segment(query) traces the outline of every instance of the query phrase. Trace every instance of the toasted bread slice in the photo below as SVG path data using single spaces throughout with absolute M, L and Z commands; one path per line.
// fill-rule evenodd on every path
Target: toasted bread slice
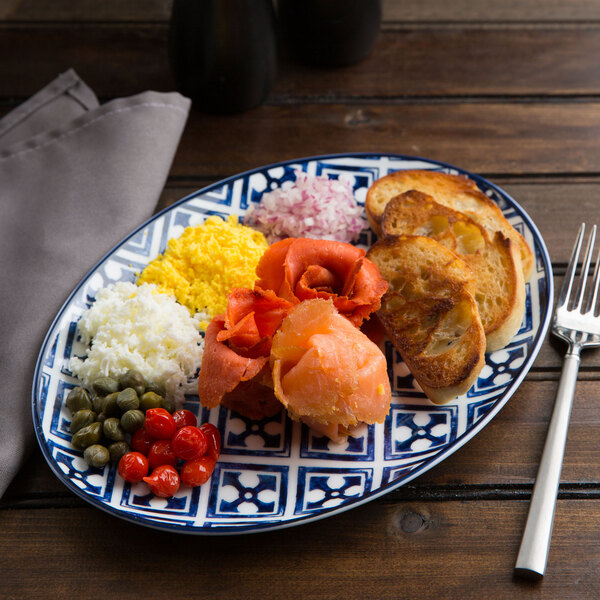
M 475 281 L 475 298 L 486 336 L 486 350 L 490 352 L 504 347 L 513 337 L 519 329 L 525 309 L 525 288 L 520 258 L 515 243 L 501 232 L 496 232 L 492 239 L 484 227 L 464 214 L 434 201 L 431 196 L 413 190 L 390 199 L 385 208 L 381 225 L 382 236 L 406 234 L 431 237 L 459 255 L 472 269 Z
M 476 380 L 484 364 L 485 335 L 473 294 L 475 286 L 471 269 L 462 259 L 436 241 L 428 237 L 400 235 L 381 239 L 370 248 L 367 255 L 379 268 L 382 275 L 390 285 L 382 300 L 382 305 L 377 314 L 394 346 L 429 399 L 437 404 L 443 404 L 468 391 Z
M 365 207 L 368 220 L 375 233 L 381 235 L 381 223 L 386 204 L 395 196 L 410 190 L 417 190 L 432 196 L 436 202 L 464 213 L 483 226 L 492 234 L 499 230 L 518 246 L 525 281 L 529 279 L 533 271 L 534 263 L 533 253 L 523 237 L 507 220 L 498 206 L 478 188 L 475 182 L 462 175 L 454 175 L 424 170 L 406 170 L 393 172 L 375 181 L 368 190 L 365 203 Z

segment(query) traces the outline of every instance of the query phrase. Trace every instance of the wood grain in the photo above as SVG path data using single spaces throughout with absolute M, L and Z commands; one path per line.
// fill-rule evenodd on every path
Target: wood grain
M 233 118 L 207 116 L 194 111 L 191 115 L 172 169 L 173 176 L 185 176 L 193 173 L 203 178 L 216 173 L 235 173 L 277 161 L 319 154 L 353 152 L 395 153 L 422 156 L 454 164 L 471 171 L 489 175 L 566 174 L 597 174 L 600 163 L 600 102 L 560 103 L 503 103 L 499 102 L 469 103 L 458 102 L 447 104 L 305 104 L 289 106 L 263 106 Z
M 600 82 L 596 58 L 600 53 L 600 26 L 587 25 L 575 28 L 547 27 L 533 30 L 526 27 L 491 30 L 485 27 L 445 29 L 433 26 L 426 29 L 404 26 L 398 30 L 382 32 L 369 57 L 359 64 L 339 69 L 315 69 L 292 63 L 284 58 L 284 45 L 277 79 L 268 101 L 272 103 L 286 103 L 300 100 L 371 99 L 381 102 L 387 99 L 403 102 L 408 98 L 444 98 L 494 96 L 590 96 L 600 94 Z M 73 67 L 102 98 L 133 94 L 148 89 L 163 91 L 174 89 L 168 62 L 167 26 L 161 23 L 43 24 L 13 24 L 0 22 L 0 95 L 6 97 L 27 97 L 61 71 Z
M 6 598 L 42 599 L 85 594 L 91 597 L 104 597 L 108 589 L 123 599 L 153 598 L 178 597 L 208 597 L 218 599 L 344 598 L 349 600 L 410 598 L 451 600 L 525 598 L 594 599 L 600 592 L 600 576 L 597 567 L 597 530 L 589 525 L 600 519 L 600 501 L 561 500 L 558 504 L 554 534 L 546 579 L 538 585 L 513 578 L 513 568 L 527 509 L 527 501 L 447 502 L 376 502 L 332 518 L 291 529 L 248 536 L 205 538 L 172 535 L 141 528 L 89 508 L 46 510 L 15 510 L 2 513 L 0 568 L 3 573 L 3 593 Z M 46 567 L 52 546 L 52 570 Z M 224 577 L 225 567 L 232 570 Z
M 583 22 L 600 19 L 600 2 L 596 0 L 571 0 L 567 3 L 554 0 L 543 2 L 536 0 L 489 0 L 485 3 L 460 0 L 450 3 L 440 0 L 383 0 L 383 26 L 390 22 L 438 22 L 451 23 L 488 22 Z M 0 18 L 12 21 L 43 21 L 48 22 L 61 21 L 149 21 L 156 22 L 166 21 L 170 14 L 171 0 L 105 0 L 98 2 L 91 0 L 51 0 L 0 0 Z

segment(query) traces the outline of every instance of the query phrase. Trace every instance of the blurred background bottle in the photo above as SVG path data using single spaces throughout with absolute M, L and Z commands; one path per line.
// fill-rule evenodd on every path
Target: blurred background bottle
M 275 79 L 277 68 L 277 50 L 275 13 L 271 0 L 174 0 L 172 10 L 169 34 L 169 55 L 177 89 L 192 99 L 194 107 L 209 113 L 236 113 L 258 106 L 265 100 Z
M 333 67 L 347 66 L 366 58 L 375 42 L 380 28 L 381 18 L 381 0 L 278 0 L 278 14 L 280 22 L 282 43 L 286 45 L 292 58 L 300 62 L 314 66 Z

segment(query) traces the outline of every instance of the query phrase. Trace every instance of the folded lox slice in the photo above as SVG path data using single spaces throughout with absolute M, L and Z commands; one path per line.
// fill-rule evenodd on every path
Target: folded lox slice
M 360 423 L 383 422 L 389 410 L 391 399 L 391 390 L 385 357 L 379 348 L 336 310 L 332 301 L 317 298 L 298 303 L 283 321 L 273 340 L 272 352 L 270 357 L 275 394 L 285 407 L 292 418 L 301 420 L 315 430 L 338 442 Z
M 198 391 L 201 404 L 209 409 L 220 404 L 252 419 L 259 419 L 276 414 L 282 407 L 273 393 L 269 360 L 273 335 L 293 305 L 270 291 L 240 288 L 232 290 L 229 295 L 227 313 L 213 318 L 206 330 L 203 358 L 198 380 Z

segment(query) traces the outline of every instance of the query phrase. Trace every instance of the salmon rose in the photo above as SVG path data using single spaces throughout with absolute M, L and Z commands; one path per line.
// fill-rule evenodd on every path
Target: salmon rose
M 256 287 L 266 290 L 271 290 L 280 297 L 295 304 L 307 300 L 319 298 L 333 301 L 335 308 L 355 326 L 360 327 L 364 319 L 380 308 L 380 299 L 387 289 L 388 285 L 381 275 L 377 266 L 365 256 L 365 251 L 350 244 L 331 240 L 317 240 L 305 238 L 287 238 L 270 246 L 261 258 L 257 267 L 257 276 Z

